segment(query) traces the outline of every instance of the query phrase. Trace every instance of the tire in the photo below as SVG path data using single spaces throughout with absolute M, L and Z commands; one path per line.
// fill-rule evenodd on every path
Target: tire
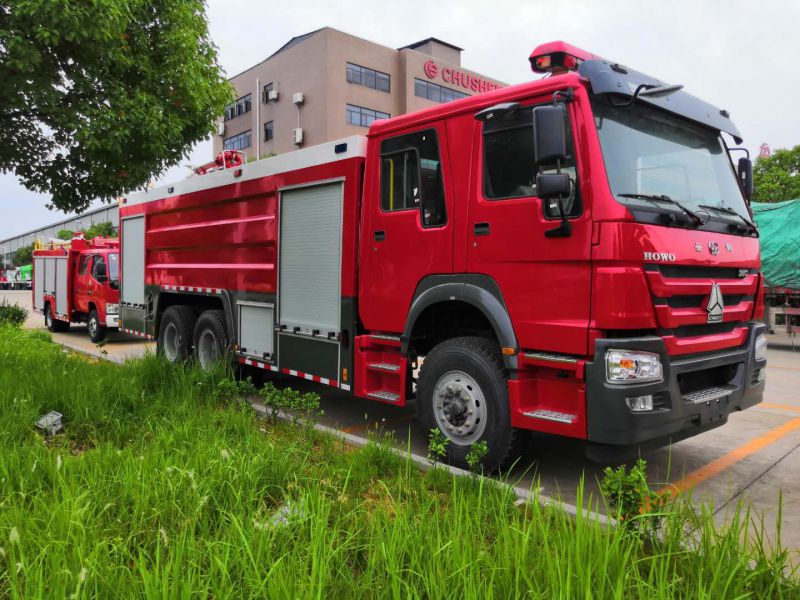
M 193 334 L 196 317 L 192 308 L 185 305 L 175 305 L 166 309 L 161 319 L 157 342 L 157 353 L 166 357 L 167 360 L 173 363 L 185 363 L 192 357 L 192 348 Z
M 216 364 L 225 359 L 231 344 L 227 331 L 224 310 L 207 310 L 200 315 L 194 328 L 194 340 L 195 354 L 199 365 L 205 370 L 212 370 Z
M 92 309 L 89 314 L 87 321 L 87 329 L 90 340 L 94 343 L 98 343 L 104 340 L 106 336 L 106 327 L 101 325 L 99 321 L 99 316 L 96 309 Z
M 448 440 L 447 457 L 450 464 L 467 469 L 466 457 L 475 442 L 485 441 L 489 449 L 481 464 L 487 472 L 496 471 L 505 465 L 516 454 L 519 432 L 511 427 L 511 423 L 506 372 L 496 343 L 480 337 L 462 337 L 445 341 L 434 347 L 426 357 L 420 373 L 417 391 L 418 415 L 427 432 L 437 427 Z
M 68 331 L 71 324 L 54 318 L 54 311 L 52 303 L 46 303 L 44 309 L 44 315 L 45 327 L 51 332 L 55 333 Z

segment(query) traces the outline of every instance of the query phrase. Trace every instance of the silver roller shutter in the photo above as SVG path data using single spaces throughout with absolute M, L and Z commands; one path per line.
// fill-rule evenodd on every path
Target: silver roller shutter
M 343 187 L 342 183 L 332 183 L 284 191 L 281 196 L 279 308 L 280 324 L 290 331 L 297 327 L 306 334 L 318 330 L 321 335 L 340 331 L 341 260 L 341 238 Z
M 121 302 L 130 304 L 139 305 L 144 304 L 145 298 L 144 290 L 145 282 L 144 216 L 125 219 L 122 222 L 122 245 L 121 249 L 122 267 L 122 277 Z

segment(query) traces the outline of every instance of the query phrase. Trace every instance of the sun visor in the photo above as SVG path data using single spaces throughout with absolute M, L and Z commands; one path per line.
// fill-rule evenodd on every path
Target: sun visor
M 589 80 L 594 95 L 614 94 L 631 97 L 639 85 L 645 84 L 661 87 L 669 84 L 626 67 L 603 60 L 588 60 L 580 63 L 577 69 L 580 75 Z M 737 143 L 742 143 L 742 137 L 738 129 L 729 117 L 727 112 L 718 108 L 683 91 L 678 91 L 662 97 L 651 97 L 639 96 L 637 100 L 682 116 L 733 136 Z

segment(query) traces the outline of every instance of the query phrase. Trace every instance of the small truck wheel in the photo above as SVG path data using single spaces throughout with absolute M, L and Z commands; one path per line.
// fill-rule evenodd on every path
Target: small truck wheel
M 230 345 L 230 341 L 228 338 L 224 312 L 220 310 L 207 310 L 200 315 L 194 329 L 194 343 L 196 356 L 199 364 L 205 370 L 211 370 L 217 363 L 223 359 Z
M 417 390 L 418 413 L 423 425 L 428 430 L 438 428 L 448 440 L 447 458 L 450 463 L 463 468 L 468 467 L 466 458 L 474 442 L 485 441 L 489 449 L 482 462 L 483 469 L 490 472 L 500 469 L 513 454 L 517 433 L 511 426 L 506 373 L 496 344 L 484 338 L 462 337 L 448 340 L 437 345 L 427 354 L 421 370 Z
M 173 363 L 186 363 L 192 355 L 192 345 L 193 333 L 196 317 L 193 309 L 185 305 L 175 305 L 166 309 L 161 319 L 157 343 L 157 352 Z
M 87 321 L 87 329 L 90 339 L 94 343 L 98 343 L 104 340 L 106 336 L 106 327 L 101 325 L 100 324 L 98 313 L 95 309 L 92 309 L 89 314 Z
M 59 320 L 54 317 L 54 309 L 52 303 L 46 303 L 44 310 L 45 327 L 51 332 L 66 332 L 69 328 L 69 323 Z

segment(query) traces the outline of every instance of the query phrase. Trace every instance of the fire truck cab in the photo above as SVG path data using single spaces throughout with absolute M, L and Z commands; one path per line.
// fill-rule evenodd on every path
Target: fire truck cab
M 655 78 L 557 41 L 537 48 L 530 57 L 532 69 L 551 76 L 374 123 L 366 138 L 350 138 L 235 167 L 218 169 L 180 184 L 133 195 L 122 202 L 122 326 L 158 339 L 159 349 L 172 361 L 195 357 L 205 366 L 229 352 L 242 364 L 301 377 L 350 391 L 356 396 L 400 406 L 413 399 L 426 428 L 439 428 L 449 440 L 449 460 L 463 465 L 471 444 L 484 439 L 490 448 L 483 465 L 491 469 L 506 463 L 525 431 L 539 431 L 582 439 L 593 457 L 667 444 L 724 424 L 729 414 L 760 402 L 764 387 L 766 348 L 758 238 L 747 203 L 752 187 L 752 164 L 744 157 L 734 167 L 725 135 L 739 143 L 741 136 L 727 113 Z
M 71 323 L 86 323 L 88 335 L 93 342 L 101 342 L 105 337 L 108 328 L 118 328 L 119 308 L 119 240 L 106 238 L 83 239 L 83 234 L 78 232 L 70 242 L 53 242 L 34 249 L 33 274 L 33 301 L 34 309 L 44 315 L 45 326 L 52 332 L 67 331 Z

